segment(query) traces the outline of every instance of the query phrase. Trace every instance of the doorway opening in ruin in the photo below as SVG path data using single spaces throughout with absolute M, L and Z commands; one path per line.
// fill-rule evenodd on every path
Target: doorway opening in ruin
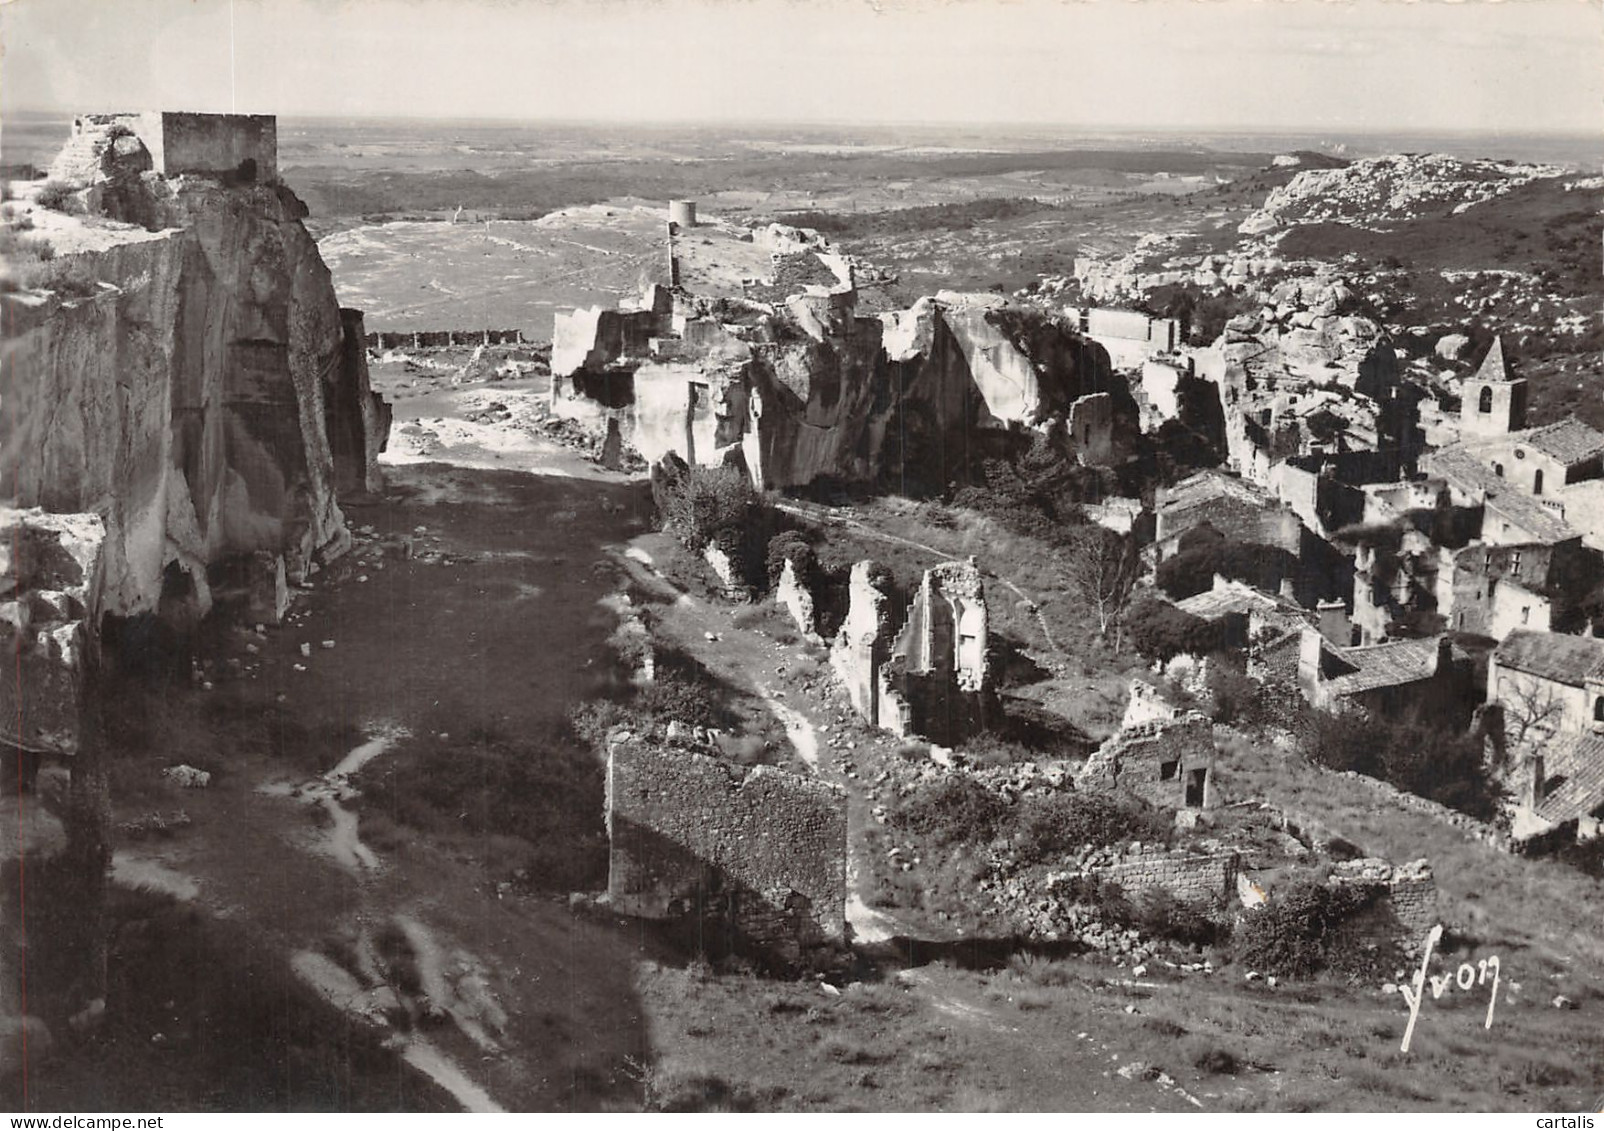
M 236 181 L 241 184 L 251 184 L 256 182 L 258 178 L 258 164 L 254 158 L 244 158 L 236 169 Z
M 622 465 L 622 440 L 620 428 L 617 418 L 609 417 L 607 427 L 607 431 L 602 450 L 602 466 L 609 470 L 619 470 Z
M 1202 768 L 1189 771 L 1186 783 L 1184 803 L 1187 808 L 1203 808 L 1205 802 L 1207 775 L 1207 768 Z

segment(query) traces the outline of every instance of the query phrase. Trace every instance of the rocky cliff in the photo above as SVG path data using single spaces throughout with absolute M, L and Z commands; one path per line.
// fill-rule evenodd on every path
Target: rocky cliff
M 975 479 L 985 458 L 1006 455 L 1028 443 L 1033 430 L 1057 421 L 1071 425 L 1070 441 L 1082 463 L 1110 463 L 1121 418 L 1136 416 L 1129 390 L 1111 371 L 1107 351 L 1052 314 L 1008 305 L 999 297 L 943 293 L 879 318 L 858 316 L 851 291 L 796 295 L 783 304 L 710 302 L 677 293 L 672 310 L 582 311 L 557 317 L 553 349 L 554 411 L 616 433 L 652 462 L 672 450 L 693 463 L 716 464 L 738 455 L 760 487 L 794 489 L 824 482 L 889 484 L 903 491 L 924 492 Z
M 74 137 L 77 216 L 33 206 L 30 213 L 56 253 L 3 301 L 0 352 L 0 462 L 7 474 L 0 501 L 57 512 L 92 512 L 104 521 L 105 539 L 95 604 L 102 613 L 124 616 L 157 611 L 202 616 L 233 561 L 261 561 L 296 578 L 320 558 L 337 557 L 350 544 L 336 492 L 378 486 L 375 463 L 388 423 L 387 411 L 367 385 L 359 313 L 340 311 L 327 269 L 302 223 L 305 207 L 283 184 L 156 173 L 142 141 L 121 129 Z

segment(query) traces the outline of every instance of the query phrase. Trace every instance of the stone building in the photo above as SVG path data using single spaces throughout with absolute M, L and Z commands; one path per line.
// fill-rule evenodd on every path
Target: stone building
M 1516 630 L 1508 634 L 1491 656 L 1487 680 L 1487 703 L 1498 706 L 1505 716 L 1505 735 L 1511 754 L 1521 756 L 1560 736 L 1604 732 L 1604 640 L 1540 631 Z
M 1297 682 L 1305 699 L 1314 707 L 1328 711 L 1361 710 L 1380 717 L 1395 718 L 1418 710 L 1431 714 L 1449 711 L 1466 700 L 1471 678 L 1469 657 L 1454 647 L 1448 636 L 1402 640 L 1379 644 L 1345 648 L 1331 644 L 1314 628 L 1303 629 L 1300 639 Z
M 1092 753 L 1076 778 L 1077 789 L 1111 792 L 1130 792 L 1157 806 L 1181 809 L 1205 809 L 1214 805 L 1213 780 L 1215 753 L 1212 722 L 1204 715 L 1189 713 L 1171 718 L 1156 717 L 1122 728 Z
M 1528 392 L 1526 380 L 1511 377 L 1500 337 L 1496 337 L 1474 375 L 1463 384 L 1460 427 L 1463 437 L 1497 436 L 1520 430 L 1524 427 Z
M 152 171 L 169 178 L 184 175 L 233 178 L 241 182 L 271 184 L 278 180 L 276 145 L 276 118 L 272 115 L 217 114 L 163 111 L 159 112 L 78 114 L 73 121 L 68 142 L 52 166 L 51 177 L 73 183 L 85 183 L 100 165 L 98 151 L 108 137 L 129 136 L 137 138 L 150 155 Z
M 845 793 L 839 786 L 766 766 L 743 768 L 704 755 L 654 747 L 632 738 L 609 745 L 606 798 L 610 844 L 608 904 L 620 914 L 659 920 L 698 919 L 729 950 L 752 953 L 794 968 L 824 959 L 845 942 L 847 821 Z

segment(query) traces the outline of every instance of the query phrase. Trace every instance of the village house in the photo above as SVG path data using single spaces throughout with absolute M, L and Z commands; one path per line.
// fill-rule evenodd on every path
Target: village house
M 1412 713 L 1430 715 L 1449 710 L 1469 699 L 1471 673 L 1469 657 L 1443 636 L 1345 648 L 1330 644 L 1316 628 L 1305 628 L 1300 637 L 1297 676 L 1300 691 L 1311 706 L 1328 711 L 1360 710 L 1378 717 L 1399 718 Z
M 1579 821 L 1578 835 L 1596 835 L 1604 808 L 1604 641 L 1545 632 L 1515 631 L 1494 652 L 1489 666 L 1487 703 L 1501 722 L 1505 761 L 1517 786 L 1514 800 L 1515 834 L 1529 835 L 1573 819 Z

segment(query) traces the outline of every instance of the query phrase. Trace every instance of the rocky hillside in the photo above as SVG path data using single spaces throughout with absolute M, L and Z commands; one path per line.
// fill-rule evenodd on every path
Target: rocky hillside
M 191 616 L 207 611 L 220 566 L 260 552 L 293 578 L 311 569 L 315 558 L 339 555 L 349 541 L 335 491 L 368 487 L 388 419 L 368 386 L 359 312 L 342 312 L 315 244 L 303 226 L 304 205 L 281 183 L 228 183 L 220 178 L 160 176 L 139 138 L 123 133 L 75 145 L 74 180 L 14 186 L 8 225 L 30 231 L 3 298 L 6 335 L 0 347 L 0 462 L 14 471 L 4 502 L 56 512 L 94 512 L 104 520 L 106 534 L 99 608 L 118 616 L 155 611 L 166 601 Z
M 1441 155 L 1395 155 L 1358 161 L 1341 168 L 1306 170 L 1272 192 L 1263 206 L 1238 225 L 1242 234 L 1260 234 L 1296 225 L 1333 222 L 1373 228 L 1434 215 L 1456 214 L 1537 179 L 1561 175 L 1560 169 L 1545 166 L 1462 159 Z

